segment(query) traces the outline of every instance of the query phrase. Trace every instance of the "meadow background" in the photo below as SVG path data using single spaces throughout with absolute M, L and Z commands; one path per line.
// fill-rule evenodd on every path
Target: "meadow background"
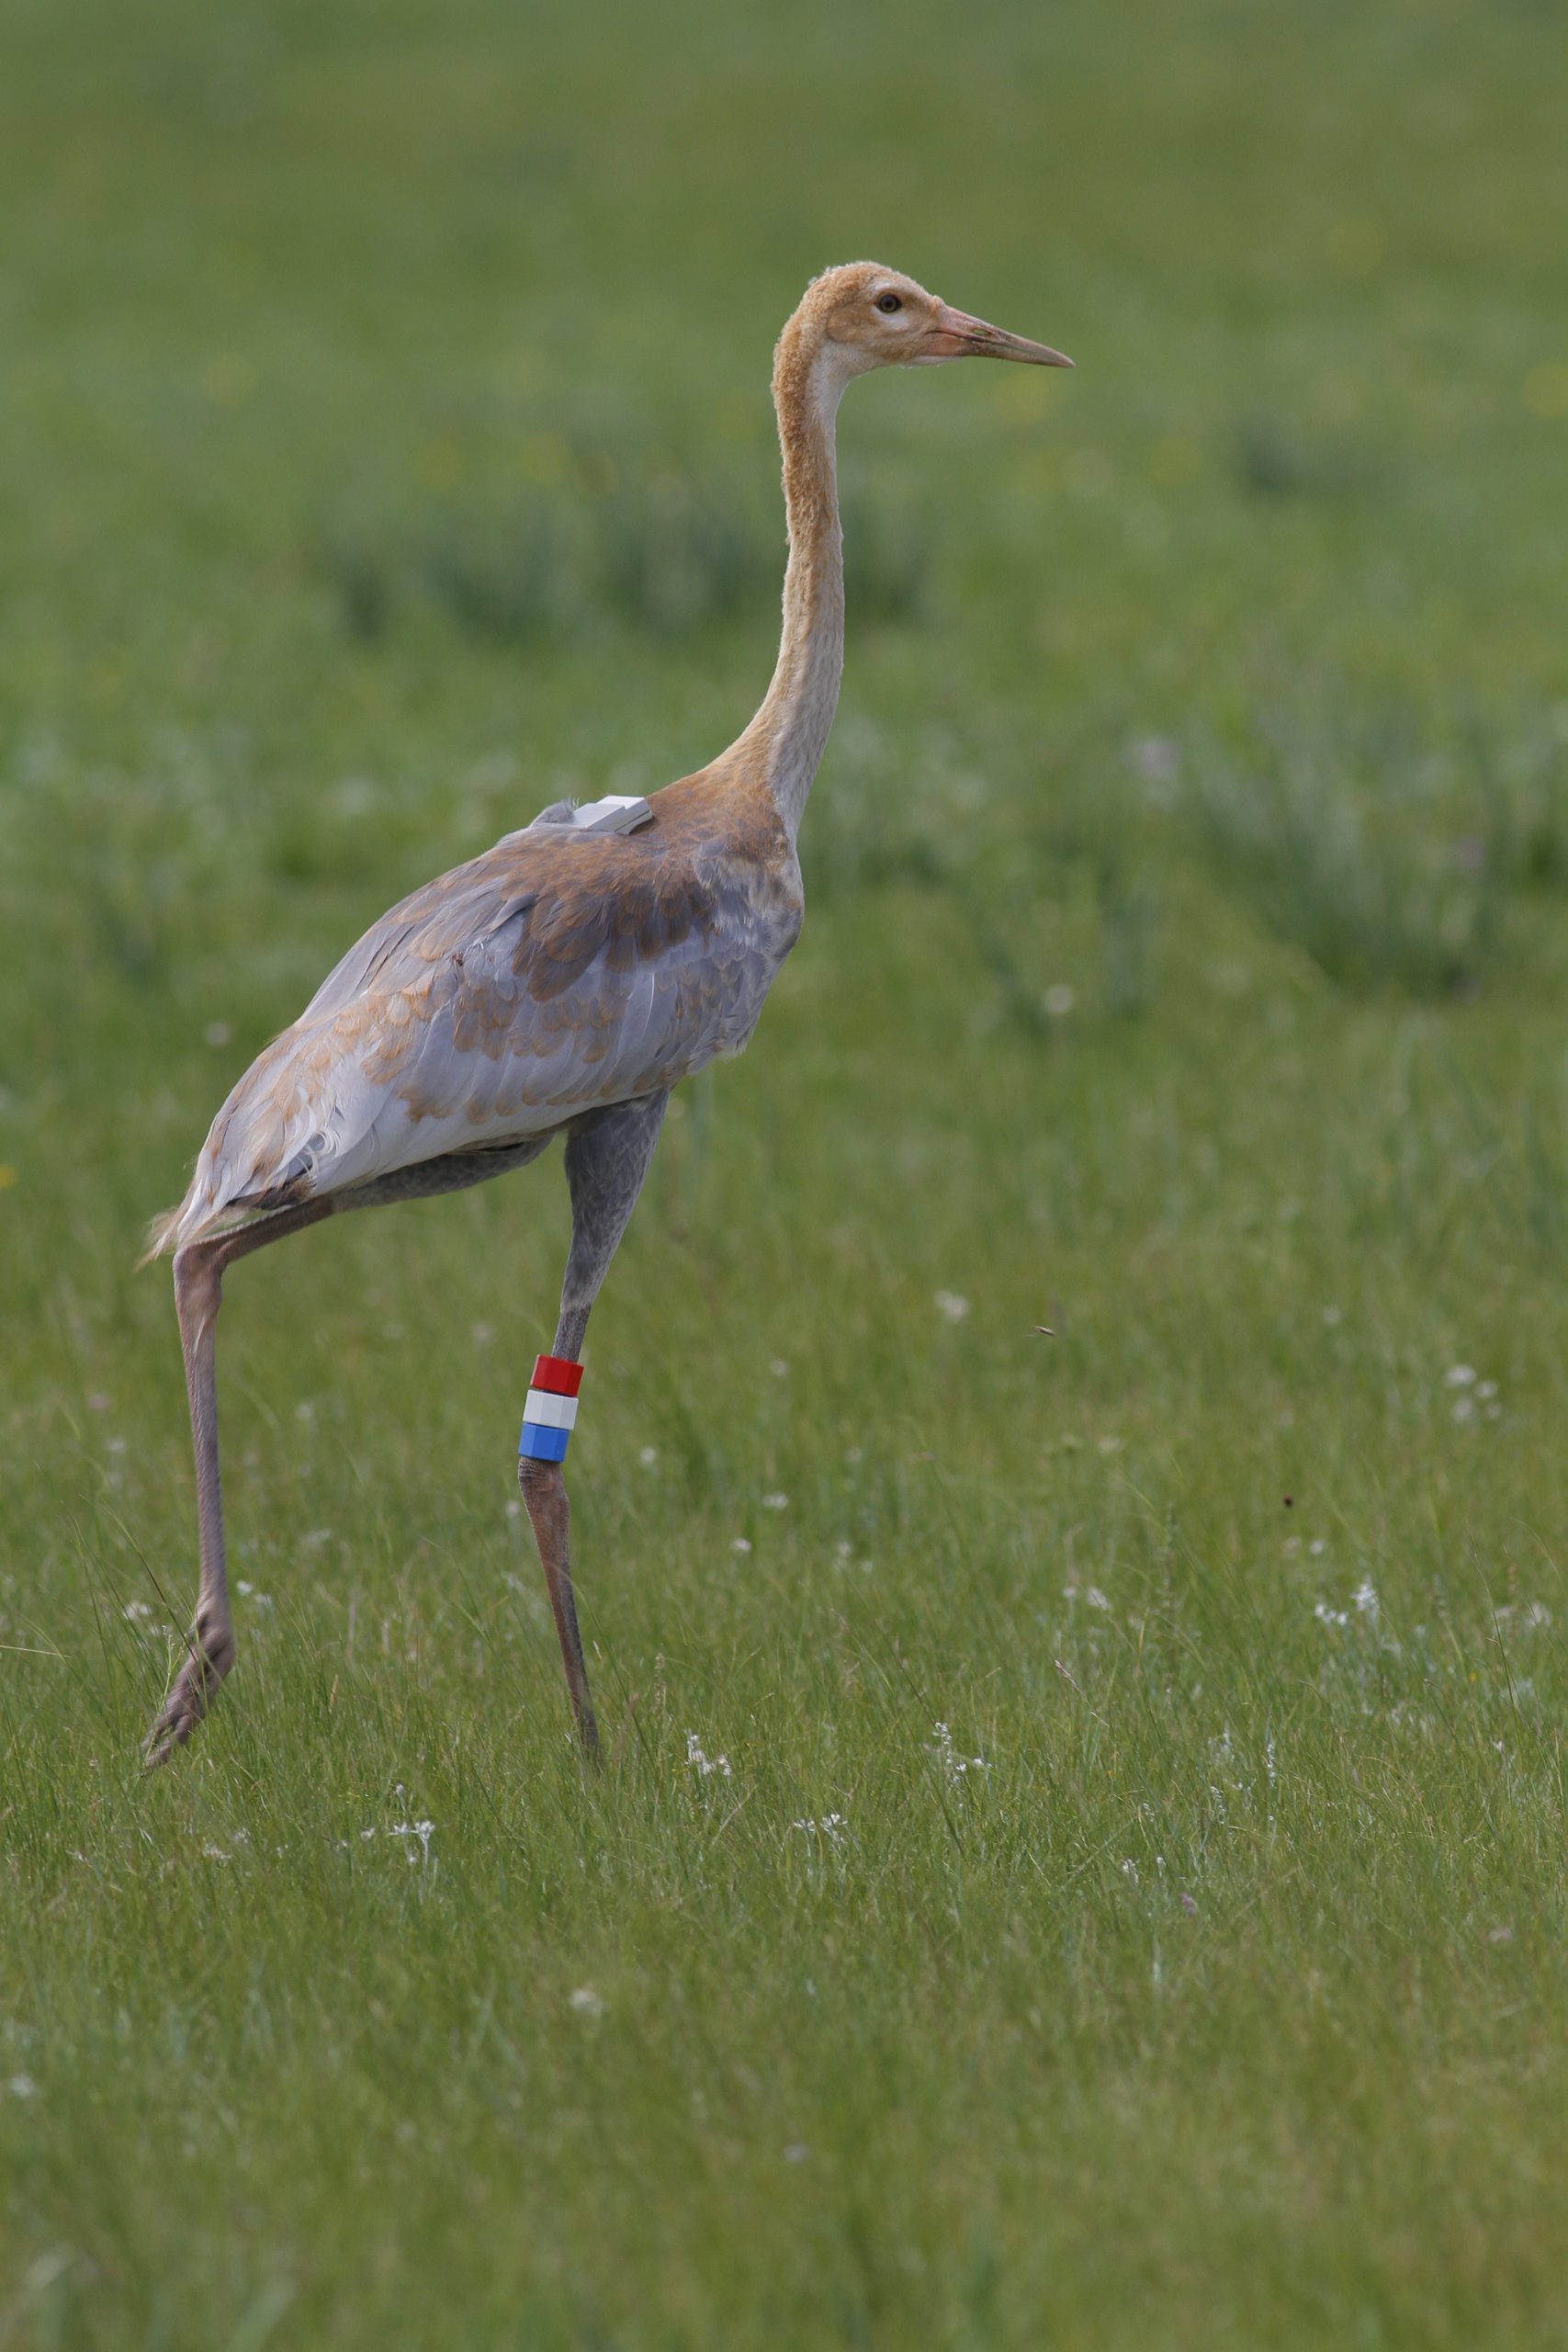
M 1562 1768 L 1568 1513 L 1568 311 L 1564 16 L 1546 0 L 1190 0 L 537 6 L 6 0 L 0 120 L 0 2347 L 416 2347 L 1548 2346 L 1568 2332 L 1568 1815 Z M 194 1591 L 193 1481 L 167 1269 L 132 1270 L 228 1085 L 381 908 L 563 793 L 649 788 L 700 763 L 745 723 L 772 665 L 783 541 L 767 379 L 771 340 L 812 271 L 866 254 L 1078 360 L 1072 378 L 960 368 L 856 385 L 841 418 L 851 605 L 844 703 L 804 831 L 808 925 L 747 1058 L 685 1089 L 595 1322 L 572 1484 L 580 1588 L 610 1770 L 582 1777 L 512 1464 L 529 1362 L 549 1335 L 567 1228 L 558 1169 L 311 1233 L 233 1275 L 219 1352 L 241 1666 L 197 1747 L 149 1781 L 138 1751 Z

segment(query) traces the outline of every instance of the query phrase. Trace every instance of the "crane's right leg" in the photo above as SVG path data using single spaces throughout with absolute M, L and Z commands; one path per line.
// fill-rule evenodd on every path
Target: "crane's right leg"
M 190 1410 L 197 1496 L 199 1579 L 195 1622 L 186 1641 L 187 1655 L 148 1735 L 144 1751 L 149 1767 L 164 1764 L 200 1723 L 234 1661 L 235 1643 L 227 1581 L 220 1489 L 217 1408 L 215 1334 L 223 1272 L 228 1264 L 273 1240 L 317 1222 L 333 1212 L 334 1202 L 327 1198 L 277 1213 L 232 1233 L 186 1245 L 174 1259 L 174 1283 Z

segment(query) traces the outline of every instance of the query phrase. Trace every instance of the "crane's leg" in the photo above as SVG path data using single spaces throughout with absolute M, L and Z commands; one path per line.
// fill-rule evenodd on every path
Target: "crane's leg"
M 230 1263 L 271 1241 L 320 1221 L 333 1211 L 333 1201 L 327 1199 L 288 1209 L 232 1233 L 189 1244 L 175 1256 L 174 1283 L 191 1418 L 198 1510 L 199 1582 L 195 1621 L 187 1641 L 187 1655 L 144 1744 L 148 1765 L 163 1764 L 202 1720 L 234 1660 L 235 1644 L 228 1589 L 221 1505 L 217 1412 L 215 1334 L 223 1272 Z
M 668 1091 L 594 1115 L 573 1127 L 567 1140 L 565 1162 L 572 1209 L 573 1231 L 553 1350 L 556 1360 L 577 1365 L 590 1313 L 644 1182 L 668 1102 Z M 584 1750 L 595 1761 L 600 1750 L 575 1608 L 569 1557 L 569 1504 L 560 1461 L 544 1461 L 519 1453 L 519 1485 L 535 1534 L 559 1641 L 570 1700 Z
M 457 1155 L 395 1172 L 354 1190 L 274 1211 L 230 1233 L 190 1243 L 175 1256 L 174 1283 L 191 1415 L 198 1506 L 199 1581 L 196 1616 L 184 1662 L 144 1744 L 148 1764 L 162 1765 L 200 1724 L 234 1661 L 235 1643 L 228 1590 L 220 1493 L 216 1381 L 215 1332 L 223 1274 L 228 1265 L 266 1245 L 345 1210 L 463 1190 L 525 1164 L 546 1148 L 547 1136 L 517 1144 Z

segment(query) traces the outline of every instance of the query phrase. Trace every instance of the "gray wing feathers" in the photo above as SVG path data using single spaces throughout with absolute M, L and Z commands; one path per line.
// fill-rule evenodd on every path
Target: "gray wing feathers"
M 570 985 L 539 990 L 529 934 L 540 891 L 520 887 L 515 866 L 493 852 L 396 906 L 338 963 L 298 1021 L 259 1056 L 215 1119 L 172 1237 L 181 1244 L 228 1212 L 271 1199 L 333 1193 L 414 1162 L 549 1131 L 587 1109 L 654 1091 L 746 1041 L 779 962 L 794 938 L 752 908 L 743 889 L 728 886 L 708 894 L 715 919 L 649 951 L 613 937 L 584 963 Z

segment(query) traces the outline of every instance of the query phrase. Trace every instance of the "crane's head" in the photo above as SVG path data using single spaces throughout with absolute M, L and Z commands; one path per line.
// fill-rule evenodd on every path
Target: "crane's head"
M 1066 368 L 1074 364 L 1057 350 L 1009 333 L 944 304 L 907 276 L 876 264 L 861 262 L 832 268 L 813 282 L 796 316 L 811 322 L 824 344 L 837 347 L 835 354 L 847 374 L 858 374 L 891 365 L 927 365 L 970 356 L 1010 360 L 1038 366 Z

